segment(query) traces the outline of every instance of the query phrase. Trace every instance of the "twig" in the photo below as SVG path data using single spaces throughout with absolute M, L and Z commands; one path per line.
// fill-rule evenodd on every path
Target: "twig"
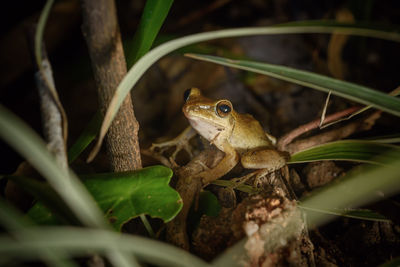
M 51 65 L 47 57 L 44 44 L 42 42 L 41 47 L 41 57 L 40 62 L 37 62 L 36 69 L 35 78 L 40 100 L 40 105 L 43 129 L 43 131 L 47 144 L 48 149 L 54 154 L 56 161 L 63 170 L 68 171 L 68 163 L 66 149 L 67 128 L 67 124 L 65 112 L 58 97 L 53 77 Z M 34 58 L 34 50 L 35 26 L 28 34 L 28 40 L 30 44 L 32 58 Z
M 380 118 L 382 111 L 376 111 L 366 118 L 362 118 L 338 128 L 327 132 L 304 139 L 286 145 L 283 149 L 291 154 L 317 145 L 323 144 L 328 142 L 345 138 L 357 132 L 369 130 L 375 123 L 376 120 Z
M 83 20 L 83 32 L 88 46 L 95 78 L 98 89 L 100 108 L 104 114 L 118 85 L 127 72 L 126 65 L 116 14 L 116 8 L 113 0 L 82 0 Z M 139 125 L 134 114 L 132 102 L 130 95 L 127 95 L 108 132 L 107 141 L 107 151 L 110 158 L 112 169 L 115 171 L 124 171 L 137 169 L 141 168 L 141 161 L 138 136 Z
M 277 144 L 277 148 L 280 150 L 285 151 L 286 146 L 294 140 L 294 139 L 303 134 L 314 129 L 318 128 L 320 124 L 321 119 L 316 119 L 316 120 L 301 126 L 293 130 L 287 134 L 280 138 Z M 345 110 L 332 114 L 328 116 L 324 119 L 324 123 L 328 123 L 337 120 L 354 112 L 358 111 L 361 107 L 355 106 Z

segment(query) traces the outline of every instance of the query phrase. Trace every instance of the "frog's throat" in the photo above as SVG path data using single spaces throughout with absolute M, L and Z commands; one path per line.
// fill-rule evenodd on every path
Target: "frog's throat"
M 200 119 L 188 119 L 192 127 L 202 136 L 210 142 L 215 140 L 222 131 L 224 131 L 225 127 L 214 122 L 206 121 L 204 121 Z

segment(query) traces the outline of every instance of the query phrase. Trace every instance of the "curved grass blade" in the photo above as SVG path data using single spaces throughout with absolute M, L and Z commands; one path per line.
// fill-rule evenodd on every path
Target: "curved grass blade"
M 305 206 L 299 201 L 298 206 L 303 209 L 321 213 L 323 214 L 327 214 L 345 217 L 366 220 L 373 221 L 386 222 L 390 222 L 390 220 L 380 214 L 374 212 L 370 210 L 362 209 L 329 209 L 331 210 L 325 209 L 315 209 Z M 234 189 L 250 194 L 256 194 L 259 190 L 249 185 L 241 185 Z M 236 186 L 233 182 L 228 180 L 217 180 L 211 183 L 221 186 L 230 187 Z
M 85 256 L 89 253 L 97 252 L 101 253 L 107 250 L 113 249 L 127 253 L 132 253 L 139 259 L 156 266 L 191 266 L 195 267 L 210 266 L 209 264 L 186 251 L 165 243 L 142 237 L 119 233 L 105 230 L 73 227 L 43 227 L 21 230 L 21 235 L 25 235 L 27 230 L 36 234 L 31 238 L 18 241 L 7 235 L 0 235 L 0 254 L 1 258 L 19 257 L 28 260 L 38 259 L 41 250 L 50 248 L 56 251 L 64 251 L 74 256 Z
M 294 163 L 300 163 L 325 160 L 340 160 L 362 162 L 376 164 L 385 164 L 396 158 L 400 158 L 400 147 L 398 146 L 369 141 L 353 140 L 342 140 L 340 141 L 332 142 L 310 148 L 293 154 L 288 162 L 289 164 Z M 389 154 L 385 153 L 393 152 Z
M 85 225 L 97 227 L 105 227 L 105 222 L 101 212 L 93 199 L 71 170 L 68 174 L 57 165 L 53 157 L 48 151 L 44 142 L 38 135 L 17 117 L 0 104 L 0 136 L 12 147 L 18 152 L 47 179 L 52 186 L 60 195 L 79 219 Z
M 31 129 L 26 125 L 17 117 L 0 104 L 0 137 L 18 152 L 48 181 L 78 218 L 84 225 L 101 228 L 109 228 L 104 219 L 100 210 L 90 195 L 76 176 L 70 169 L 66 171 L 59 167 L 52 156 L 47 149 L 45 144 L 41 138 Z M 124 254 L 112 248 L 106 253 L 111 262 L 118 266 L 134 266 L 136 262 L 134 258 L 130 255 Z
M 394 159 L 384 166 L 370 166 L 355 170 L 344 177 L 340 178 L 330 185 L 324 187 L 312 193 L 312 194 L 301 200 L 303 206 L 316 210 L 326 210 L 351 208 L 364 205 L 383 198 L 383 196 L 387 197 L 400 191 L 399 175 L 400 171 L 400 158 L 397 151 L 394 153 L 389 153 L 385 157 Z M 317 226 L 322 224 L 329 220 L 331 216 L 315 212 L 310 212 L 307 217 L 309 222 Z
M 39 69 L 41 69 L 42 63 L 42 47 L 43 35 L 46 23 L 52 6 L 54 2 L 54 0 L 47 0 L 47 1 L 40 15 L 35 36 L 35 56 L 36 62 L 39 67 Z
M 378 32 L 388 32 L 399 33 L 400 31 L 400 27 L 399 25 L 395 25 L 375 24 L 377 23 L 372 24 L 368 22 L 364 21 L 358 21 L 355 23 L 338 22 L 335 20 L 304 20 L 302 21 L 296 21 L 279 24 L 276 26 L 311 26 L 332 27 L 332 26 L 337 27 L 343 27 L 345 28 L 350 26 L 351 25 L 355 25 L 360 29 L 372 30 L 372 29 L 377 31 Z M 376 36 L 371 36 L 369 37 L 373 37 L 380 38 Z
M 372 108 L 372 106 L 364 106 L 366 107 L 362 108 L 359 110 L 344 118 L 340 119 L 337 120 L 326 124 L 322 124 L 320 127 L 320 129 L 323 129 L 330 126 L 340 122 L 348 120 Z M 400 86 L 396 88 L 396 89 L 389 93 L 389 95 L 396 96 L 398 96 L 400 93 Z
M 318 212 L 318 213 L 334 215 L 344 217 L 364 220 L 382 222 L 390 222 L 390 220 L 386 218 L 386 217 L 382 215 L 366 209 L 339 209 L 337 208 L 328 210 L 326 209 L 316 209 L 305 206 L 301 203 L 300 202 L 298 206 L 302 209 L 314 212 Z
M 360 103 L 374 107 L 395 115 L 400 117 L 400 99 L 372 89 L 367 87 L 348 82 L 343 81 L 318 74 L 307 71 L 299 70 L 292 68 L 279 65 L 243 60 L 233 60 L 214 56 L 194 54 L 187 54 L 188 57 L 244 70 L 262 74 L 286 81 L 319 90 L 325 92 L 331 92 L 336 95 Z
M 384 143 L 391 144 L 400 143 L 400 134 L 395 134 L 391 135 L 388 135 L 376 137 L 368 138 L 367 140 L 379 143 Z
M 173 0 L 147 0 L 141 18 L 140 23 L 133 39 L 133 45 L 127 49 L 129 49 L 127 53 L 127 63 L 128 67 L 129 67 L 146 53 L 151 47 L 171 7 Z
M 99 135 L 98 141 L 89 156 L 88 161 L 92 160 L 99 150 L 105 136 L 122 102 L 136 83 L 148 68 L 160 58 L 177 49 L 188 45 L 200 42 L 222 38 L 257 35 L 278 34 L 322 33 L 337 33 L 380 38 L 393 41 L 400 42 L 400 33 L 389 32 L 360 28 L 355 24 L 345 26 L 341 23 L 337 23 L 338 27 L 334 26 L 325 27 L 323 26 L 283 26 L 261 27 L 256 27 L 233 29 L 215 31 L 190 35 L 167 42 L 153 49 L 138 60 L 128 72 L 117 88 L 115 93 L 106 112 Z

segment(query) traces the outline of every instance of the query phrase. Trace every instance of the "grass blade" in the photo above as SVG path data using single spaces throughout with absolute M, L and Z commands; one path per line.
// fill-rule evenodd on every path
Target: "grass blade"
M 301 203 L 299 203 L 299 207 L 302 209 L 309 211 L 339 216 L 356 219 L 381 222 L 390 222 L 390 220 L 386 218 L 386 217 L 382 215 L 366 209 L 333 209 L 329 210 L 325 209 L 316 209 L 305 206 Z
M 105 227 L 105 222 L 103 216 L 93 199 L 80 182 L 73 172 L 67 173 L 60 168 L 56 163 L 53 157 L 46 148 L 46 145 L 40 137 L 17 117 L 2 106 L 0 104 L 0 137 L 5 140 L 8 144 L 21 154 L 24 158 L 42 174 L 60 195 L 83 224 L 98 227 Z
M 337 180 L 332 184 L 315 191 L 309 196 L 301 200 L 303 206 L 316 210 L 327 210 L 351 208 L 364 205 L 383 198 L 382 196 L 388 197 L 400 190 L 399 176 L 400 170 L 400 158 L 397 153 L 389 153 L 385 158 L 397 158 L 384 166 L 369 166 L 361 170 L 357 170 L 350 173 L 344 177 Z M 309 222 L 317 226 L 329 220 L 331 216 L 315 212 L 310 212 L 307 217 Z
M 332 142 L 317 146 L 299 152 L 292 155 L 288 163 L 300 163 L 324 160 L 341 160 L 361 162 L 376 164 L 383 164 L 400 157 L 400 147 L 392 145 L 369 141 L 351 140 L 343 140 L 341 141 Z M 387 155 L 388 151 L 393 153 Z
M 54 2 L 54 0 L 47 0 L 47 1 L 42 11 L 38 22 L 37 29 L 35 35 L 35 60 L 40 70 L 42 66 L 42 45 L 43 35 L 46 23 L 52 6 Z
M 400 99 L 372 89 L 367 87 L 348 82 L 343 81 L 318 74 L 307 71 L 299 70 L 284 66 L 245 60 L 233 60 L 214 56 L 194 54 L 187 54 L 188 57 L 227 66 L 262 74 L 276 78 L 329 93 L 330 91 L 334 94 L 353 101 L 374 107 L 395 115 L 400 117 Z
M 7 235 L 0 235 L 0 256 L 4 258 L 14 256 L 29 260 L 38 258 L 38 253 L 44 249 L 50 248 L 56 251 L 65 251 L 74 256 L 84 256 L 94 252 L 102 252 L 113 249 L 126 253 L 132 253 L 139 259 L 157 266 L 190 266 L 197 267 L 210 265 L 186 251 L 165 243 L 142 237 L 108 231 L 104 230 L 72 227 L 43 227 L 39 228 L 26 229 L 36 234 L 33 238 L 17 241 Z M 20 233 L 25 235 L 25 229 Z
M 222 38 L 257 35 L 278 34 L 322 33 L 334 33 L 349 34 L 361 36 L 375 37 L 393 41 L 400 42 L 400 34 L 392 31 L 382 31 L 362 28 L 355 25 L 339 23 L 334 23 L 330 27 L 319 26 L 283 26 L 261 27 L 245 28 L 222 30 L 190 35 L 167 42 L 155 48 L 138 60 L 128 72 L 117 88 L 115 93 L 106 112 L 100 131 L 98 140 L 95 146 L 89 156 L 88 161 L 92 160 L 99 150 L 105 136 L 121 104 L 132 88 L 142 76 L 146 70 L 160 58 L 177 49 L 188 45 L 200 42 Z
M 133 45 L 128 48 L 127 57 L 127 63 L 128 67 L 131 67 L 133 63 L 143 56 L 151 47 L 171 7 L 173 0 L 147 0 L 142 15 L 139 26 L 137 30 L 133 39 Z

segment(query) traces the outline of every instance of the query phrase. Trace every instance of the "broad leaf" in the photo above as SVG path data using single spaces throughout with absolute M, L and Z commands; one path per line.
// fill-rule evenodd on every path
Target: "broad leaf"
M 168 185 L 172 176 L 172 170 L 163 166 L 152 166 L 134 172 L 114 173 L 99 174 L 85 177 L 84 183 L 108 218 L 116 229 L 120 229 L 123 223 L 141 214 L 147 214 L 155 218 L 160 218 L 167 222 L 173 219 L 178 213 L 182 207 L 182 201 L 178 193 Z
M 156 218 L 160 218 L 167 222 L 174 218 L 182 207 L 182 201 L 178 193 L 168 185 L 172 176 L 172 171 L 168 168 L 161 166 L 152 166 L 137 171 L 117 173 L 109 173 L 92 175 L 83 177 L 83 183 L 94 198 L 108 219 L 115 229 L 119 230 L 124 223 L 142 214 L 146 214 Z M 53 214 L 44 205 L 39 202 L 28 213 L 31 218 L 36 222 L 42 224 L 53 224 L 55 221 Z M 26 183 L 25 186 L 31 187 L 31 191 L 40 190 L 37 194 L 44 203 L 54 210 L 54 206 L 58 198 L 51 193 L 51 197 L 43 198 L 43 194 L 48 195 L 43 189 L 51 190 L 46 185 L 36 186 L 32 189 L 31 183 Z M 62 214 L 64 218 L 71 219 L 71 216 L 67 214 Z M 64 213 L 69 211 L 64 208 L 61 209 Z M 61 212 L 59 207 L 57 213 Z

